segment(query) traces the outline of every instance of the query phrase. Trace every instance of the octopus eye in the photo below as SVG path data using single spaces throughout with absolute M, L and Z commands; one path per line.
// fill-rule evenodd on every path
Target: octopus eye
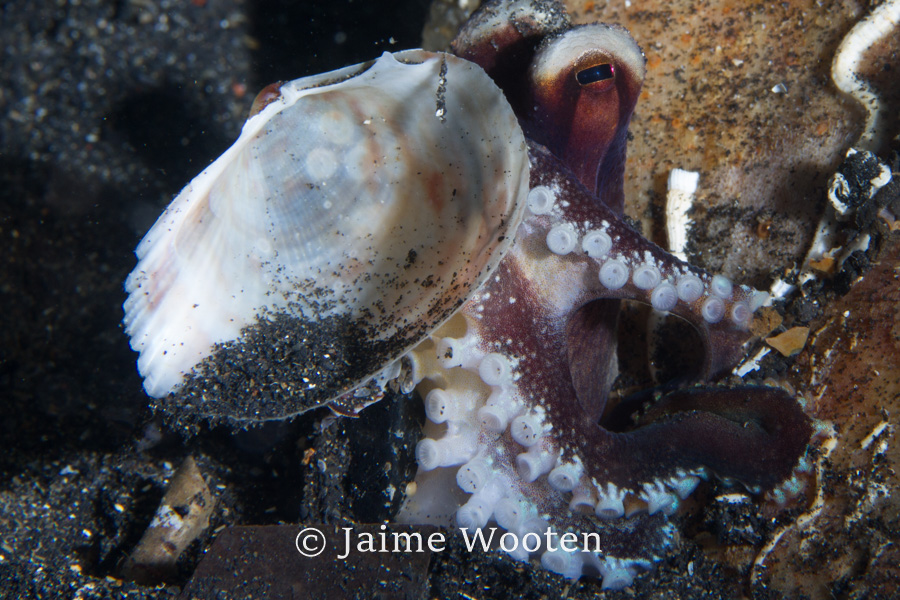
M 615 78 L 615 70 L 612 64 L 608 63 L 603 63 L 579 70 L 576 74 L 576 79 L 580 85 L 585 86 L 598 82 L 609 80 Z

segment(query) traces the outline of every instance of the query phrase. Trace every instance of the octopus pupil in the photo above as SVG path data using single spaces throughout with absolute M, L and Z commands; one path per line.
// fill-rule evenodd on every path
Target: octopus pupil
M 576 78 L 579 84 L 583 86 L 602 81 L 614 78 L 614 69 L 612 65 L 608 63 L 604 63 L 580 70 L 576 74 Z

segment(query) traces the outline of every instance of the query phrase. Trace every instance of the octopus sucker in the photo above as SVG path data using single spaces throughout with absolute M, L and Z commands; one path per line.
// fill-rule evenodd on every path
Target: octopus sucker
M 626 135 L 645 75 L 644 55 L 623 27 L 601 24 L 574 26 L 556 1 L 489 2 L 465 25 L 452 46 L 456 55 L 411 51 L 266 89 L 237 142 L 179 195 L 137 249 L 139 264 L 127 282 L 126 325 L 148 393 L 169 409 L 244 422 L 288 417 L 325 404 L 341 415 L 355 415 L 392 385 L 423 396 L 426 420 L 415 454 L 418 466 L 415 489 L 395 518 L 406 523 L 435 523 L 470 531 L 499 526 L 502 551 L 568 577 L 599 576 L 605 588 L 624 588 L 678 542 L 670 517 L 702 481 L 713 476 L 739 482 L 754 492 L 769 492 L 790 478 L 812 435 L 809 421 L 793 397 L 779 388 L 712 385 L 739 360 L 764 293 L 690 265 L 650 242 L 623 220 Z M 621 300 L 636 301 L 686 320 L 697 329 L 705 348 L 701 371 L 683 378 L 701 384 L 608 412 L 609 391 L 617 375 L 616 328 Z M 562 546 L 553 541 L 570 533 L 581 546 Z
M 429 383 L 429 398 L 440 398 L 440 410 L 425 408 L 429 420 L 445 427 L 427 431 L 421 446 L 442 448 L 442 463 L 422 463 L 415 494 L 400 513 L 402 521 L 471 525 L 473 513 L 479 515 L 478 524 L 491 521 L 491 508 L 512 503 L 527 514 L 551 514 L 550 523 L 559 529 L 577 514 L 612 520 L 635 517 L 636 513 L 671 515 L 702 479 L 714 475 L 766 490 L 789 477 L 810 436 L 808 420 L 788 393 L 771 388 L 695 388 L 666 396 L 644 415 L 640 428 L 617 434 L 596 425 L 605 401 L 605 390 L 587 389 L 602 395 L 585 400 L 575 383 L 591 377 L 574 373 L 578 367 L 593 371 L 587 361 L 572 360 L 572 355 L 598 340 L 590 326 L 572 334 L 572 322 L 586 303 L 605 298 L 630 298 L 653 304 L 655 289 L 669 293 L 670 310 L 696 325 L 709 346 L 705 368 L 709 376 L 728 368 L 739 355 L 749 317 L 764 297 L 754 290 L 705 273 L 662 252 L 621 222 L 606 205 L 595 200 L 563 165 L 545 163 L 558 160 L 544 148 L 531 144 L 532 189 L 538 189 L 537 213 L 529 212 L 497 273 L 463 309 L 465 331 L 436 331 L 426 349 L 443 367 Z M 564 254 L 546 241 L 560 221 L 577 233 L 576 223 L 602 223 L 614 243 L 604 256 L 593 256 L 576 245 Z M 473 495 L 458 504 L 435 504 L 431 494 L 439 494 L 455 472 L 469 482 L 460 488 Z M 601 274 L 611 252 L 624 267 L 624 278 L 611 286 Z M 555 554 L 542 562 L 570 576 L 578 570 Z M 499 481 L 504 495 L 495 490 L 487 497 L 481 496 L 472 481 Z M 413 351 L 417 364 L 435 360 Z M 464 439 L 465 453 L 453 452 L 452 447 Z M 711 317 L 707 312 L 711 302 L 721 309 Z M 555 206 L 558 197 L 568 198 L 567 207 Z M 485 362 L 504 364 L 503 368 L 485 367 Z M 622 583 L 622 568 L 611 581 Z M 497 523 L 508 521 L 507 517 L 493 516 Z M 447 469 L 446 479 L 433 474 Z M 473 402 L 472 393 L 482 394 Z

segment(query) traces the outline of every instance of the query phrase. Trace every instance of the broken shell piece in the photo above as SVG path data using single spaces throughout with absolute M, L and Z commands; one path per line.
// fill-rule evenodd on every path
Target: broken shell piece
M 839 220 L 845 220 L 861 206 L 872 199 L 880 189 L 891 180 L 891 170 L 889 166 L 880 160 L 872 153 L 864 150 L 860 151 L 850 148 L 846 154 L 845 160 L 829 181 L 828 198 Z
M 804 348 L 809 335 L 809 327 L 794 327 L 776 336 L 766 338 L 766 342 L 772 347 L 786 357 L 794 355 L 800 352 Z
M 175 474 L 148 528 L 122 568 L 122 574 L 124 578 L 146 585 L 162 582 L 174 575 L 176 563 L 181 553 L 209 526 L 209 519 L 215 505 L 215 500 L 204 480 L 193 457 L 189 456 Z
M 524 137 L 513 112 L 498 88 L 477 65 L 447 54 L 410 51 L 384 55 L 373 62 L 283 84 L 246 123 L 237 142 L 184 189 L 144 238 L 135 252 L 141 260 L 126 282 L 125 322 L 148 395 L 162 397 L 176 389 L 216 345 L 241 340 L 249 326 L 271 323 L 284 316 L 304 321 L 308 334 L 295 340 L 319 377 L 311 405 L 323 404 L 367 381 L 442 324 L 492 272 L 511 242 L 523 212 L 529 172 Z M 230 416 L 249 419 L 281 418 L 311 407 L 292 404 Z M 347 342 L 363 346 L 333 361 L 329 348 Z

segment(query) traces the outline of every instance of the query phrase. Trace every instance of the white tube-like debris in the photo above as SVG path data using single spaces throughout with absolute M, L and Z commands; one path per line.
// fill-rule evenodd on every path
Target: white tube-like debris
M 884 37 L 895 31 L 900 23 L 900 0 L 888 0 L 876 7 L 870 14 L 855 25 L 842 41 L 832 63 L 832 77 L 835 84 L 839 89 L 855 98 L 867 111 L 865 128 L 855 146 L 873 151 L 878 149 L 882 142 L 883 129 L 881 122 L 884 106 L 882 101 L 867 82 L 859 76 L 861 60 L 866 51 Z
M 692 207 L 699 180 L 699 173 L 676 168 L 670 172 L 668 180 L 668 188 L 666 202 L 666 224 L 669 247 L 670 252 L 681 260 L 686 260 L 685 252 L 688 233 L 693 223 L 688 216 L 688 212 Z

